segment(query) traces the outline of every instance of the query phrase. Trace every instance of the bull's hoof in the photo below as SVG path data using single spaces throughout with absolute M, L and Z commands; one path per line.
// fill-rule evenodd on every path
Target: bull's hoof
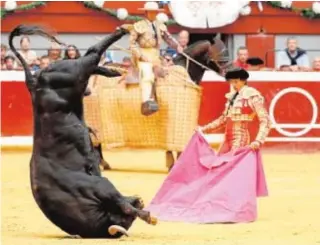
M 111 170 L 111 166 L 104 160 L 102 159 L 100 163 L 100 166 L 102 166 L 103 170 Z
M 156 217 L 150 216 L 149 222 L 148 223 L 152 225 L 156 225 L 158 221 Z
M 144 207 L 144 203 L 141 197 L 137 196 L 134 196 L 130 197 L 126 197 L 126 198 L 131 205 L 137 209 L 142 210 Z
M 136 208 L 137 208 L 141 210 L 145 207 L 144 203 L 141 197 L 137 196 L 136 197 L 136 206 L 135 204 Z

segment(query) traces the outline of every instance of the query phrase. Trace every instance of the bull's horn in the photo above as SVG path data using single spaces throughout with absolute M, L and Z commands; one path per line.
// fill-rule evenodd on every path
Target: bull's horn
M 126 229 L 120 226 L 117 225 L 113 225 L 109 227 L 108 230 L 108 231 L 110 235 L 114 235 L 118 232 L 119 232 L 127 236 L 129 236 L 129 235 Z

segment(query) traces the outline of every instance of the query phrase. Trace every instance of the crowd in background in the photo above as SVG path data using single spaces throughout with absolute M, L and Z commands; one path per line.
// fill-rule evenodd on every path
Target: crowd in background
M 308 54 L 306 50 L 304 50 L 298 46 L 298 42 L 296 38 L 292 37 L 287 39 L 287 48 L 276 53 L 276 62 L 274 70 L 269 68 L 264 67 L 264 61 L 257 57 L 250 57 L 249 51 L 247 47 L 239 47 L 237 51 L 237 57 L 233 64 L 235 66 L 250 70 L 266 70 L 287 71 L 291 71 L 293 72 L 300 71 L 304 72 L 309 71 L 313 71 L 320 72 L 320 57 L 315 57 L 310 65 Z
M 19 52 L 21 56 L 25 59 L 31 70 L 35 71 L 39 69 L 42 69 L 46 67 L 51 63 L 64 59 L 76 59 L 81 56 L 79 51 L 77 47 L 73 45 L 68 45 L 64 51 L 59 44 L 55 43 L 51 43 L 51 45 L 47 51 L 47 54 L 42 56 L 37 56 L 36 52 L 30 48 L 30 40 L 28 36 L 23 36 L 20 40 L 20 47 Z M 23 70 L 21 63 L 16 58 L 8 49 L 8 46 L 4 44 L 1 44 L 1 70 Z
M 232 65 L 251 70 L 266 70 L 289 71 L 320 71 L 320 57 L 315 57 L 311 64 L 310 64 L 308 55 L 306 51 L 299 47 L 296 39 L 292 37 L 287 40 L 287 47 L 286 49 L 276 53 L 276 63 L 275 68 L 266 68 L 264 62 L 260 57 L 250 57 L 249 51 L 247 47 L 239 47 L 237 51 L 237 56 Z M 47 67 L 49 64 L 62 59 L 78 59 L 81 55 L 78 48 L 73 45 L 68 45 L 64 50 L 58 43 L 51 43 L 46 55 L 41 56 L 37 56 L 36 52 L 30 48 L 30 40 L 28 36 L 23 36 L 20 40 L 20 47 L 18 52 L 24 57 L 30 67 L 33 71 Z M 7 45 L 1 43 L 1 70 L 23 70 L 21 64 L 9 50 Z M 173 65 L 172 59 L 177 55 L 177 51 L 168 47 L 162 53 L 163 65 L 168 66 Z M 177 39 L 180 45 L 184 48 L 188 47 L 189 39 L 189 32 L 183 29 L 178 35 Z M 102 58 L 100 65 L 107 65 L 114 62 L 108 50 Z M 126 68 L 132 65 L 130 57 L 124 57 L 121 64 Z

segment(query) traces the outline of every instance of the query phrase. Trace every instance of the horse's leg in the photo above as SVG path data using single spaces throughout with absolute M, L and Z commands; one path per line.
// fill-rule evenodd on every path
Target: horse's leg
M 173 152 L 171 151 L 166 151 L 166 166 L 169 171 L 170 171 L 174 164 L 175 160 L 173 154 Z
M 169 171 L 172 169 L 175 163 L 179 158 L 180 157 L 182 152 L 180 151 L 177 152 L 177 156 L 175 161 L 174 159 L 173 152 L 171 151 L 167 151 L 167 162 L 167 167 Z M 168 163 L 169 162 L 171 163 L 169 167 Z M 168 157 L 170 159 L 168 162 Z M 168 155 L 172 155 L 170 156 L 168 156 Z
M 183 152 L 177 152 L 177 155 L 176 160 L 178 160 L 182 153 Z

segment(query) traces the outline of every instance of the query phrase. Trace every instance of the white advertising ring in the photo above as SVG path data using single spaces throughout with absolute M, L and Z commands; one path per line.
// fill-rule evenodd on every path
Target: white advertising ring
M 304 135 L 310 131 L 310 130 L 316 126 L 316 122 L 318 115 L 318 109 L 317 104 L 314 98 L 310 93 L 303 89 L 295 87 L 291 87 L 284 89 L 277 94 L 276 95 L 272 100 L 270 104 L 269 111 L 270 119 L 276 130 L 280 133 L 288 137 L 299 137 Z M 275 119 L 274 112 L 275 106 L 279 99 L 287 93 L 299 93 L 305 96 L 310 102 L 312 106 L 313 112 L 312 118 L 311 121 L 304 129 L 297 132 L 293 132 L 287 131 L 281 128 Z

